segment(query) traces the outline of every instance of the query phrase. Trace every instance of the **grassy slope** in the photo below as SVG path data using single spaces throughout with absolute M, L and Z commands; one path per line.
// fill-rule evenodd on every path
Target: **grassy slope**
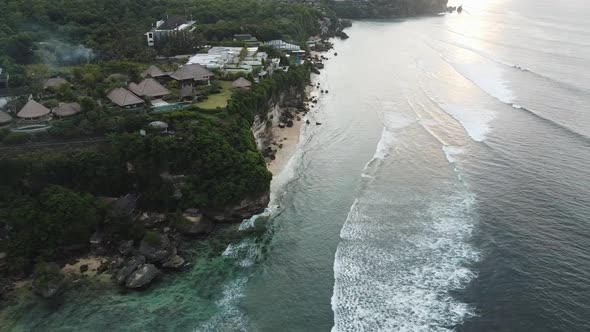
M 219 81 L 222 88 L 221 92 L 218 94 L 213 94 L 209 95 L 207 100 L 194 104 L 198 107 L 204 109 L 209 109 L 213 110 L 218 107 L 223 108 L 227 106 L 227 102 L 232 94 L 232 82 L 226 81 Z

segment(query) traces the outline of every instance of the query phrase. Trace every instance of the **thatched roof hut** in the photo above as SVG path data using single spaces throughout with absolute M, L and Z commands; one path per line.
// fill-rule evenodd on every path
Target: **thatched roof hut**
M 72 102 L 74 103 L 63 103 L 53 110 L 53 113 L 59 117 L 67 117 L 72 116 L 81 112 L 81 107 L 79 103 Z
M 126 75 L 119 73 L 115 73 L 110 75 L 106 78 L 106 81 L 116 83 L 120 83 L 129 81 L 129 77 Z
M 178 81 L 185 81 L 189 80 L 194 81 L 208 81 L 214 74 L 204 67 L 198 64 L 188 64 L 179 68 L 173 73 L 169 76 Z
M 17 114 L 17 117 L 29 120 L 38 119 L 47 115 L 50 114 L 50 110 L 44 106 L 35 101 L 31 99 L 27 103 Z
M 233 82 L 232 86 L 235 88 L 244 89 L 250 89 L 250 88 L 252 85 L 252 83 L 248 80 L 243 77 L 241 77 L 239 78 Z
M 170 91 L 154 79 L 152 78 L 147 78 L 142 81 L 138 84 L 132 83 L 129 85 L 129 89 L 134 93 L 139 96 L 160 97 L 170 94 Z
M 107 98 L 112 102 L 120 107 L 130 108 L 139 106 L 145 103 L 144 101 L 130 91 L 126 89 L 122 88 L 117 88 L 112 90 L 107 94 Z
M 45 89 L 49 89 L 49 88 L 53 89 L 57 89 L 64 85 L 71 85 L 68 81 L 63 78 L 59 77 L 54 77 L 56 78 L 50 78 L 45 81 L 43 85 L 44 90 Z
M 8 124 L 12 121 L 12 117 L 9 114 L 2 111 L 0 111 L 0 126 L 2 126 Z
M 142 78 L 158 78 L 168 76 L 168 73 L 167 73 L 163 71 L 157 66 L 156 65 L 152 65 L 147 69 L 140 74 Z

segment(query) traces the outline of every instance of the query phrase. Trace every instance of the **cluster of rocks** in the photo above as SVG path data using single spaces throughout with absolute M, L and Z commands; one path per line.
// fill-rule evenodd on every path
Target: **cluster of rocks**
M 296 121 L 301 121 L 303 116 L 310 110 L 303 108 L 286 108 L 281 110 L 278 121 L 278 128 L 289 128 L 293 127 Z M 271 160 L 275 160 L 277 151 L 283 148 L 283 142 L 288 139 L 285 137 L 283 138 L 275 138 L 271 141 L 269 145 L 265 147 L 262 151 L 263 156 Z
M 113 278 L 118 285 L 133 289 L 140 289 L 146 287 L 162 274 L 160 268 L 165 269 L 180 269 L 185 265 L 185 260 L 177 254 L 177 243 L 166 234 L 151 231 L 146 233 L 140 244 L 138 249 L 134 248 L 132 240 L 122 242 L 119 248 L 120 256 L 115 257 L 110 263 L 108 267 L 113 270 Z
M 325 66 L 323 62 L 324 60 L 328 60 L 329 59 L 322 54 L 322 55 L 315 54 L 313 57 L 309 57 L 308 61 L 312 63 L 313 65 L 312 70 L 315 74 L 319 74 L 321 69 L 324 69 L 324 65 Z
M 455 6 L 448 6 L 446 10 L 448 13 L 452 13 L 456 11 L 459 14 L 461 14 L 463 10 L 462 5 L 457 7 Z
M 324 17 L 319 20 L 320 28 L 320 37 L 325 38 L 338 37 L 342 39 L 347 39 L 348 36 L 343 30 L 348 27 L 352 26 L 352 21 L 345 19 L 339 19 L 333 22 L 329 17 Z
M 312 51 L 319 52 L 326 52 L 333 48 L 333 43 L 327 40 L 322 40 L 318 42 L 316 42 L 314 46 L 310 48 Z
M 133 240 L 127 240 L 119 241 L 114 251 L 115 253 L 112 258 L 104 263 L 98 268 L 97 273 L 110 272 L 113 276 L 113 280 L 119 285 L 131 289 L 142 289 L 147 287 L 166 271 L 175 271 L 180 270 L 188 264 L 179 254 L 177 248 L 184 237 L 191 237 L 211 233 L 213 229 L 212 221 L 204 217 L 202 212 L 197 209 L 187 209 L 181 216 L 177 215 L 171 218 L 162 213 L 154 213 L 142 212 L 135 222 L 141 223 L 145 229 L 148 229 L 143 238 L 138 244 Z
M 14 289 L 14 283 L 8 278 L 6 278 L 0 277 L 0 300 L 2 300 L 6 298 Z
M 270 191 L 267 191 L 258 196 L 245 198 L 240 202 L 234 205 L 225 207 L 225 208 L 217 210 L 209 210 L 203 211 L 203 214 L 216 222 L 240 222 L 244 220 L 262 212 L 268 205 L 270 201 Z
M 33 275 L 32 288 L 33 292 L 47 299 L 54 297 L 63 290 L 65 277 L 58 265 L 55 263 L 40 263 L 35 268 Z

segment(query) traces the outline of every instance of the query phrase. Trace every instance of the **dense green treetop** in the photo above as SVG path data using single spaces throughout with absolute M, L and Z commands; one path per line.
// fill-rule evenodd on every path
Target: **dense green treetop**
M 445 11 L 448 0 L 378 0 L 356 1 L 345 0 L 334 3 L 334 7 L 337 14 L 342 17 L 351 18 L 380 18 L 403 17 L 421 15 L 436 14 Z
M 150 49 L 146 47 L 144 34 L 158 19 L 164 19 L 170 15 L 182 15 L 197 21 L 198 31 L 202 33 L 210 40 L 220 40 L 230 38 L 236 33 L 250 33 L 262 40 L 282 38 L 300 41 L 317 32 L 319 12 L 312 8 L 300 4 L 266 0 L 66 0 L 57 1 L 35 0 L 5 0 L 0 3 L 0 54 L 19 64 L 26 64 L 45 59 L 39 59 L 46 54 L 39 51 L 46 48 L 56 50 L 66 47 L 65 43 L 72 45 L 68 50 L 70 58 L 65 57 L 60 60 L 84 61 L 89 51 L 92 56 L 106 59 L 123 58 L 140 60 L 150 56 Z M 82 45 L 90 49 L 85 49 L 77 46 Z

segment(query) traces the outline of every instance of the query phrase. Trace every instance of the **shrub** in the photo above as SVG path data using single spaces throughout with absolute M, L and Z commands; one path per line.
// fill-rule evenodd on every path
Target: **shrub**
M 3 143 L 11 145 L 24 143 L 25 142 L 29 140 L 30 136 L 30 135 L 26 133 L 16 132 L 12 132 L 10 133 L 4 137 L 3 142 Z
M 145 234 L 144 238 L 147 243 L 153 246 L 159 245 L 161 239 L 160 238 L 160 234 L 156 232 L 151 231 L 147 231 Z
M 10 134 L 10 131 L 7 129 L 0 129 L 0 142 L 2 142 L 6 136 Z

